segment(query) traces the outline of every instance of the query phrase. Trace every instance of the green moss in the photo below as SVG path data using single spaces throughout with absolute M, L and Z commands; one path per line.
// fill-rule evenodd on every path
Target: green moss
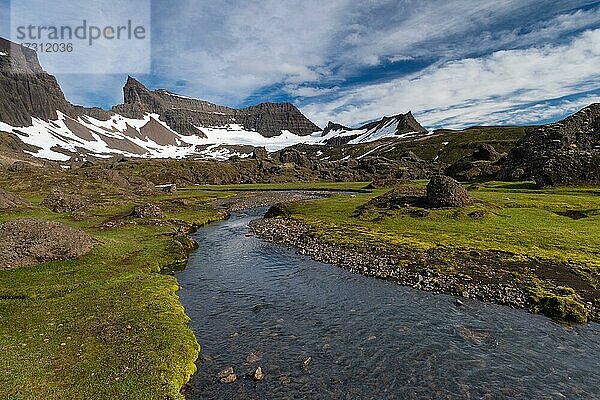
M 584 323 L 588 322 L 588 314 L 584 305 L 573 296 L 545 296 L 540 300 L 539 307 L 539 311 L 546 316 L 553 319 L 567 321 L 565 322 Z
M 139 197 L 126 191 L 117 191 L 109 185 L 91 180 L 80 190 L 94 202 L 82 212 L 57 214 L 37 205 L 8 213 L 0 213 L 0 221 L 26 217 L 59 221 L 73 227 L 85 230 L 97 241 L 91 252 L 76 260 L 51 262 L 30 267 L 0 272 L 0 399 L 70 399 L 182 399 L 180 390 L 194 372 L 200 346 L 188 325 L 189 320 L 177 296 L 178 284 L 175 278 L 157 272 L 185 262 L 188 253 L 196 244 L 182 232 L 223 217 L 222 213 L 198 205 L 221 195 L 192 188 L 175 196 Z M 44 177 L 0 173 L 0 186 L 41 200 L 48 186 L 71 188 L 80 184 L 79 180 L 66 174 Z M 144 221 L 135 221 L 126 217 L 133 204 L 156 200 L 166 211 L 167 217 L 158 225 L 144 225 Z M 179 198 L 185 198 L 191 206 L 180 208 L 174 205 Z M 103 226 L 107 220 L 122 221 L 112 227 Z M 40 192 L 30 192 L 39 182 Z

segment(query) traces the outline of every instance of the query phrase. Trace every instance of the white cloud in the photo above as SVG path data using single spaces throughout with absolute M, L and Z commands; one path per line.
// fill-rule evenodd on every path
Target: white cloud
M 316 122 L 322 124 L 332 119 L 347 125 L 381 116 L 414 110 L 425 125 L 435 126 L 441 123 L 450 126 L 462 126 L 471 123 L 527 122 L 518 115 L 528 115 L 535 120 L 531 114 L 525 111 L 509 111 L 515 108 L 571 95 L 600 89 L 600 29 L 585 32 L 568 44 L 521 50 L 499 51 L 485 57 L 453 61 L 434 66 L 405 78 L 395 79 L 385 83 L 362 86 L 342 91 L 336 99 L 325 103 L 315 103 L 304 106 L 303 111 Z M 556 113 L 560 111 L 565 104 L 557 106 Z

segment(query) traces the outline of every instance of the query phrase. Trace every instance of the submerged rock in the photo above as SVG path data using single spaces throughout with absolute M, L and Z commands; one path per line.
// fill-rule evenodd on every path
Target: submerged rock
M 264 379 L 264 374 L 261 367 L 258 367 L 255 371 L 253 375 L 253 380 L 258 381 L 260 381 Z
M 229 367 L 217 373 L 217 378 L 219 379 L 222 384 L 230 384 L 236 381 L 237 380 L 237 376 L 234 372 L 234 371 L 233 367 Z

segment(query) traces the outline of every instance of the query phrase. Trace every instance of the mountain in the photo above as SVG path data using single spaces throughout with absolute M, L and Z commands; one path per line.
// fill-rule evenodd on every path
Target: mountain
M 290 103 L 265 103 L 241 109 L 235 109 L 177 95 L 164 90 L 152 91 L 130 76 L 123 89 L 125 103 L 113 107 L 110 111 L 73 105 L 67 101 L 55 77 L 44 71 L 34 51 L 0 38 L 0 130 L 9 133 L 20 143 L 23 151 L 33 156 L 52 160 L 65 161 L 74 158 L 109 158 L 113 156 L 138 157 L 198 157 L 227 158 L 232 155 L 245 155 L 232 150 L 230 145 L 265 146 L 276 150 L 301 141 L 320 129 Z
M 337 123 L 329 122 L 327 126 L 322 133 L 324 143 L 331 145 L 358 144 L 377 140 L 390 137 L 407 138 L 420 136 L 428 133 L 428 131 L 420 125 L 414 117 L 411 112 L 405 114 L 401 114 L 389 117 L 384 117 L 380 120 L 368 123 L 358 128 L 354 129 L 346 127 Z
M 133 77 L 128 77 L 123 89 L 123 103 L 106 110 L 73 105 L 65 97 L 55 77 L 44 71 L 34 51 L 0 38 L 0 132 L 6 132 L 11 136 L 3 142 L 11 142 L 11 151 L 19 147 L 22 153 L 39 158 L 58 161 L 78 159 L 105 159 L 114 157 L 161 158 L 182 158 L 186 157 L 227 159 L 232 156 L 248 157 L 255 147 L 263 147 L 272 152 L 298 144 L 329 145 L 342 145 L 375 141 L 386 137 L 407 138 L 428 133 L 410 113 L 384 118 L 355 129 L 331 123 L 323 130 L 309 120 L 291 103 L 265 103 L 241 109 L 237 109 L 183 96 L 164 90 L 151 90 Z
M 505 180 L 521 180 L 534 179 L 539 186 L 547 186 L 587 184 L 600 184 L 600 103 L 596 103 L 585 108 L 573 115 L 561 121 L 539 127 L 522 138 L 510 152 L 504 163 L 498 178 Z
M 246 130 L 258 132 L 265 137 L 272 137 L 281 135 L 282 131 L 288 131 L 299 136 L 307 136 L 321 129 L 303 115 L 295 106 L 289 103 L 264 103 L 259 105 L 241 109 L 235 109 L 171 93 L 165 90 L 150 91 L 142 84 L 130 76 L 124 88 L 124 104 L 113 108 L 114 112 L 130 118 L 141 118 L 148 113 L 160 115 L 167 124 L 177 132 L 183 135 L 199 135 L 206 137 L 199 127 L 222 127 L 232 124 L 243 126 Z

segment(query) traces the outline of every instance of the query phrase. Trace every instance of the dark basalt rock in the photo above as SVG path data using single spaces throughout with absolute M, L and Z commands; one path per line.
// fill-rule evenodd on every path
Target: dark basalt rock
M 270 218 L 289 218 L 291 217 L 291 213 L 286 207 L 284 204 L 278 204 L 271 206 L 266 213 L 264 217 L 265 218 L 269 219 Z
M 481 144 L 475 150 L 472 155 L 464 157 L 445 169 L 444 174 L 459 181 L 488 180 L 494 178 L 501 168 L 496 162 L 504 156 L 496 151 L 493 146 L 486 144 Z
M 600 185 L 600 104 L 592 104 L 574 115 L 556 123 L 542 126 L 522 138 L 503 163 L 502 168 L 498 175 L 498 179 L 511 181 L 533 179 L 540 186 L 550 186 L 588 184 Z
M 487 143 L 483 143 L 485 144 L 480 144 L 477 148 L 473 153 L 473 159 L 481 161 L 489 161 L 494 162 L 499 160 L 502 156 L 493 146 Z
M 465 188 L 455 180 L 446 176 L 439 175 L 433 177 L 427 186 L 427 199 L 429 207 L 435 208 L 454 207 L 463 207 L 472 204 L 473 202 Z

